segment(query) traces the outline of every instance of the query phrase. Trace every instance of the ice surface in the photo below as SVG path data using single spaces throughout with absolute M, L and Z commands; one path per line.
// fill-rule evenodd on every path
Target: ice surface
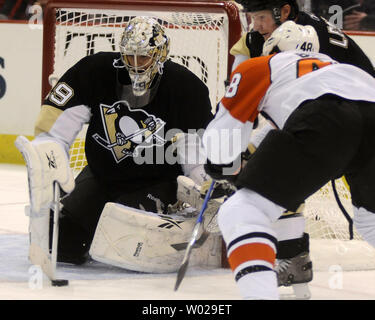
M 58 278 L 68 279 L 70 283 L 68 287 L 52 287 L 45 277 L 41 283 L 34 280 L 38 270 L 28 262 L 28 218 L 24 213 L 24 207 L 28 202 L 27 179 L 25 167 L 17 165 L 0 164 L 0 300 L 31 300 L 35 299 L 56 300 L 151 300 L 237 300 L 241 299 L 230 270 L 221 268 L 213 269 L 193 267 L 189 269 L 177 293 L 173 290 L 177 274 L 147 274 L 132 272 L 95 262 L 90 262 L 82 266 L 73 266 L 65 264 L 58 264 Z M 310 285 L 312 299 L 321 300 L 371 300 L 375 298 L 375 271 L 342 271 L 331 267 L 325 270 L 320 268 L 314 272 L 314 278 Z M 280 288 L 282 294 L 291 292 L 291 288 Z

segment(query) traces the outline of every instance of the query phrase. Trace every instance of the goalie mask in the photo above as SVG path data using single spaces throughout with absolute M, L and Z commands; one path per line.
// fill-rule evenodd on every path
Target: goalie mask
M 129 73 L 130 78 L 132 82 L 132 88 L 135 96 L 143 96 L 151 86 L 156 75 L 162 74 L 164 62 L 166 61 L 169 51 L 169 39 L 160 25 L 155 19 L 148 17 L 136 17 L 131 20 L 125 29 L 120 42 L 120 50 L 123 62 Z
M 313 27 L 308 25 L 306 26 L 299 25 L 291 21 L 287 21 L 277 28 L 266 41 L 263 46 L 263 50 L 262 55 L 265 56 L 270 54 L 274 52 L 287 51 L 294 50 L 308 52 L 319 52 L 319 48 L 320 48 L 318 35 Z

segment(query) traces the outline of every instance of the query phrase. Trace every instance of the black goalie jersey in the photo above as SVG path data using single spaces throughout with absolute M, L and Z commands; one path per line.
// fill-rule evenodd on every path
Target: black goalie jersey
M 319 52 L 326 54 L 341 63 L 345 63 L 354 65 L 369 73 L 375 78 L 375 73 L 374 68 L 370 60 L 355 42 L 355 41 L 327 21 L 323 18 L 318 18 L 317 16 L 303 12 L 299 12 L 296 23 L 302 25 L 309 25 L 313 26 L 317 33 L 319 38 L 320 46 Z M 251 58 L 261 56 L 264 42 L 263 36 L 257 32 L 252 31 L 245 34 L 235 45 L 232 49 L 230 53 L 235 54 L 239 53 L 251 57 Z
M 82 59 L 65 73 L 46 98 L 36 125 L 36 134 L 45 132 L 61 140 L 67 145 L 71 145 L 84 123 L 88 123 L 85 145 L 85 150 L 88 164 L 95 175 L 104 181 L 120 183 L 137 179 L 144 181 L 173 178 L 182 173 L 181 167 L 173 156 L 170 146 L 171 139 L 178 132 L 192 132 L 204 128 L 212 118 L 208 89 L 200 79 L 187 69 L 169 60 L 164 65 L 163 74 L 157 79 L 157 89 L 150 91 L 150 95 L 138 98 L 132 94 L 130 78 L 121 61 L 119 53 L 102 52 Z

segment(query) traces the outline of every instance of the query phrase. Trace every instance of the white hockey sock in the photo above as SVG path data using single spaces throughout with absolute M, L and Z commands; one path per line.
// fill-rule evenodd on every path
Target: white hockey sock
M 256 193 L 244 188 L 238 191 L 222 205 L 219 211 L 218 222 L 227 246 L 228 261 L 233 272 L 243 298 L 248 299 L 278 299 L 277 279 L 276 274 L 273 270 L 276 256 L 276 248 L 277 240 L 271 226 L 271 222 L 278 218 L 282 211 L 280 207 Z
M 279 296 L 277 288 L 277 277 L 275 271 L 270 271 L 266 272 L 258 272 L 249 274 L 243 277 L 236 282 L 242 297 L 247 300 L 278 300 Z M 268 283 L 274 289 L 270 290 L 269 287 L 263 284 Z

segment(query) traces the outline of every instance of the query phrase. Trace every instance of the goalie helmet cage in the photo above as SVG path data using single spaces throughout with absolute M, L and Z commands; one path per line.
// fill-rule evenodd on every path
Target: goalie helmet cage
M 233 1 L 185 0 L 90 0 L 83 1 L 65 0 L 52 0 L 46 5 L 44 13 L 42 97 L 46 96 L 56 80 L 70 67 L 82 57 L 101 51 L 118 51 L 118 44 L 123 28 L 132 17 L 139 15 L 153 16 L 162 24 L 171 39 L 170 59 L 185 66 L 195 73 L 209 87 L 212 106 L 214 107 L 224 94 L 224 82 L 230 73 L 233 57 L 228 52 L 241 35 L 241 12 Z M 307 199 L 304 213 L 306 220 L 306 230 L 311 236 L 311 254 L 315 269 L 326 269 L 332 265 L 338 265 L 347 270 L 375 269 L 375 251 L 362 240 L 358 234 L 354 232 L 354 240 L 349 241 L 348 224 L 337 204 L 333 194 L 331 184 L 327 185 Z M 72 168 L 76 175 L 86 164 L 84 149 L 84 132 L 81 132 L 70 150 Z M 352 215 L 350 193 L 341 179 L 336 182 L 337 191 L 347 211 Z

